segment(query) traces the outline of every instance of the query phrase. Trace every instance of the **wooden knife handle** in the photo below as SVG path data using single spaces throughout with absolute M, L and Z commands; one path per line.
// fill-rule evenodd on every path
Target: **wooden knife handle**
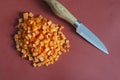
M 71 24 L 74 25 L 74 24 L 77 20 L 64 6 L 56 0 L 44 0 L 50 7 L 55 14 L 61 18 L 67 21 Z

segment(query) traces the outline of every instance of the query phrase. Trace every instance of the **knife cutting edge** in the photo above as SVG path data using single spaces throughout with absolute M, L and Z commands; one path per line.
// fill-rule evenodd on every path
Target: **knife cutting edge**
M 106 47 L 105 46 L 95 34 L 94 34 L 86 27 L 73 16 L 63 5 L 56 0 L 44 0 L 50 7 L 55 14 L 61 18 L 65 20 L 71 24 L 76 28 L 76 32 L 86 40 L 98 49 L 102 51 L 107 54 L 109 54 L 109 53 Z

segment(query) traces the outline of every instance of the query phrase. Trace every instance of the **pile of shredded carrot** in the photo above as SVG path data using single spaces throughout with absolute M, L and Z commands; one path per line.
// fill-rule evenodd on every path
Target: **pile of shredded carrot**
M 38 67 L 43 65 L 47 66 L 51 64 L 54 64 L 59 58 L 62 53 L 65 53 L 69 51 L 69 46 L 70 48 L 69 42 L 66 38 L 62 31 L 62 30 L 64 27 L 57 24 L 54 24 L 51 20 L 47 20 L 47 19 L 40 15 L 41 16 L 34 17 L 33 13 L 29 12 L 25 12 L 27 13 L 23 13 L 23 17 L 18 19 L 19 23 L 16 25 L 17 31 L 18 32 L 14 35 L 14 39 L 16 43 L 16 49 L 21 52 L 22 58 L 25 58 L 32 62 L 32 63 L 34 67 Z

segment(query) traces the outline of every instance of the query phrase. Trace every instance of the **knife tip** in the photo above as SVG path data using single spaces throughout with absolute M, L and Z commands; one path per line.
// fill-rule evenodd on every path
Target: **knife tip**
M 106 49 L 107 50 L 103 51 L 104 53 L 109 54 L 108 50 Z
M 109 52 L 106 52 L 106 54 L 109 54 Z

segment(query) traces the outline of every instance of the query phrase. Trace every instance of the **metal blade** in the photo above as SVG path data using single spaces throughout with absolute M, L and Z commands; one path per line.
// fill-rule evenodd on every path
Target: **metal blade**
M 100 41 L 98 37 L 94 34 L 86 27 L 81 23 L 77 21 L 76 21 L 74 25 L 76 26 L 76 32 L 85 39 L 89 42 L 94 46 L 100 50 L 107 54 L 109 54 L 109 53 L 104 44 Z

